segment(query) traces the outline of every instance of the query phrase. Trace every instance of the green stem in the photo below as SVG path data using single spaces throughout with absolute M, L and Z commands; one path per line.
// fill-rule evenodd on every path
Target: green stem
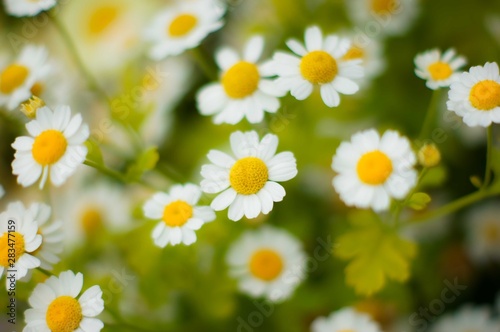
M 421 139 L 425 139 L 430 137 L 432 129 L 435 124 L 435 121 L 438 109 L 438 105 L 441 98 L 441 89 L 436 89 L 438 90 L 434 90 L 431 99 L 421 130 L 419 137 Z
M 119 181 L 119 182 L 128 183 L 128 181 L 125 176 L 121 173 L 106 167 L 105 165 L 102 165 L 95 162 L 88 160 L 84 160 L 84 164 L 88 166 L 96 169 L 100 172 L 106 175 Z
M 491 172 L 492 174 L 491 168 L 492 152 L 493 138 L 493 134 L 492 125 L 489 125 L 487 129 L 487 144 L 486 161 L 485 174 L 484 179 L 482 185 L 480 189 L 482 191 L 484 191 L 490 183 L 491 179 Z
M 91 89 L 109 103 L 109 98 L 104 90 L 99 86 L 98 82 L 91 73 L 85 65 L 79 54 L 75 45 L 70 35 L 62 23 L 57 19 L 56 15 L 49 15 L 53 23 L 60 35 L 62 39 L 73 59 L 76 65 L 81 73 L 85 78 L 90 89 Z
M 197 63 L 200 68 L 208 78 L 212 81 L 217 81 L 218 79 L 218 73 L 217 75 L 218 70 L 210 63 L 207 61 L 207 57 L 205 56 L 199 46 L 198 48 L 191 49 L 190 52 L 192 56 Z
M 398 201 L 398 205 L 396 207 L 393 218 L 393 224 L 396 225 L 399 223 L 400 213 L 401 215 L 402 210 L 409 202 L 409 201 L 418 188 L 418 184 L 420 183 L 427 173 L 429 169 L 424 167 L 421 171 L 418 177 L 417 182 L 417 183 L 407 195 L 405 199 L 400 204 Z
M 55 275 L 51 272 L 42 268 L 38 267 L 36 269 L 44 274 L 49 277 L 52 276 L 53 276 Z

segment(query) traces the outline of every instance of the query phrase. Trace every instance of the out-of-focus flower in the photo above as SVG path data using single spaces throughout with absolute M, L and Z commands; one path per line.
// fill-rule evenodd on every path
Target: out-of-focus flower
M 385 58 L 383 54 L 383 45 L 380 41 L 375 39 L 363 40 L 359 38 L 353 33 L 350 33 L 345 36 L 351 40 L 351 45 L 350 47 L 343 57 L 343 61 L 356 60 L 362 60 L 362 65 L 365 70 L 365 74 L 361 83 L 364 83 L 376 77 L 382 73 L 386 66 Z
M 305 265 L 306 257 L 300 242 L 286 231 L 266 226 L 258 230 L 246 232 L 230 247 L 226 259 L 230 269 L 230 274 L 239 280 L 239 290 L 253 297 L 264 297 L 271 301 L 281 301 L 288 298 L 305 277 Z
M 56 5 L 56 0 L 4 0 L 5 7 L 6 11 L 9 15 L 20 17 L 27 16 L 34 16 L 45 10 L 49 9 Z
M 230 141 L 232 150 L 235 158 L 217 150 L 211 150 L 208 154 L 208 158 L 213 164 L 202 166 L 201 174 L 204 178 L 201 183 L 202 190 L 207 193 L 221 193 L 212 201 L 211 206 L 215 211 L 220 211 L 229 207 L 228 214 L 229 220 L 238 221 L 244 216 L 248 218 L 256 218 L 260 213 L 267 214 L 272 210 L 274 202 L 280 202 L 285 195 L 285 189 L 276 182 L 287 181 L 295 177 L 297 173 L 296 161 L 294 155 L 290 152 L 283 152 L 276 154 L 278 143 L 278 136 L 269 133 L 260 140 L 256 131 L 244 132 L 237 131 L 231 134 Z
M 25 187 L 33 185 L 41 176 L 40 187 L 42 189 L 48 177 L 53 185 L 58 186 L 63 184 L 68 177 L 72 175 L 78 166 L 83 163 L 87 154 L 87 149 L 84 143 L 89 135 L 89 129 L 87 125 L 82 123 L 82 117 L 79 113 L 72 117 L 70 108 L 66 106 L 59 106 L 53 111 L 46 106 L 38 110 L 35 119 L 25 125 L 31 137 L 27 136 L 18 137 L 12 145 L 16 151 L 14 160 L 12 164 L 13 174 L 18 176 L 17 182 Z
M 278 51 L 273 58 L 274 62 L 273 66 L 276 73 L 279 77 L 276 81 L 279 88 L 288 91 L 298 100 L 303 100 L 310 96 L 315 86 L 319 86 L 322 98 L 325 104 L 330 107 L 335 107 L 339 105 L 340 101 L 339 93 L 350 95 L 356 93 L 360 87 L 352 80 L 363 77 L 364 71 L 360 59 L 350 60 L 343 60 L 351 45 L 350 40 L 332 35 L 323 38 L 321 30 L 314 25 L 305 30 L 305 46 L 293 38 L 287 41 L 287 46 L 298 56 Z
M 25 210 L 21 202 L 15 202 L 8 205 L 7 210 L 0 214 L 0 278 L 3 274 L 4 270 L 15 270 L 15 279 L 17 280 L 24 277 L 27 273 L 29 269 L 33 269 L 40 266 L 40 260 L 34 256 L 34 252 L 42 245 L 42 236 L 38 234 L 38 225 L 31 212 Z M 7 280 L 7 289 L 9 284 L 9 280 Z
M 420 78 L 426 80 L 426 86 L 432 90 L 436 90 L 442 87 L 449 87 L 453 82 L 457 81 L 460 74 L 456 71 L 466 64 L 466 59 L 462 56 L 457 56 L 454 49 L 449 49 L 442 54 L 439 49 L 434 49 L 419 54 L 414 58 L 415 66 L 415 74 Z
M 438 165 L 440 163 L 441 159 L 441 154 L 439 150 L 435 144 L 431 143 L 432 144 L 424 144 L 420 149 L 418 152 L 418 159 L 420 164 L 425 167 L 434 167 Z
M 377 323 L 371 319 L 369 315 L 358 312 L 352 308 L 344 308 L 344 309 L 334 312 L 327 317 L 320 317 L 314 320 L 311 326 L 311 332 L 341 332 L 345 331 L 360 332 L 381 332 L 381 329 Z
M 278 110 L 280 103 L 277 97 L 283 96 L 285 92 L 278 89 L 274 81 L 265 78 L 273 75 L 270 61 L 260 65 L 256 63 L 260 59 L 264 46 L 264 40 L 260 35 L 250 39 L 245 48 L 242 60 L 233 49 L 225 48 L 218 51 L 216 57 L 218 65 L 223 71 L 220 82 L 210 84 L 200 90 L 197 96 L 198 109 L 202 115 L 214 115 L 213 121 L 217 124 L 224 123 L 236 124 L 245 118 L 251 123 L 260 123 L 264 118 L 264 112 L 274 113 Z
M 463 118 L 464 123 L 470 126 L 479 126 L 486 127 L 493 123 L 500 123 L 500 78 L 498 64 L 494 62 L 492 63 L 487 63 L 483 66 L 475 66 L 470 68 L 469 72 L 465 72 L 460 75 L 458 80 L 452 84 L 448 95 L 449 99 L 447 103 L 447 108 Z
M 353 22 L 357 27 L 356 32 L 367 38 L 373 39 L 375 38 L 380 39 L 385 36 L 403 35 L 411 26 L 418 13 L 418 6 L 417 1 L 413 0 L 346 0 L 347 11 Z
M 223 26 L 223 22 L 222 17 L 225 12 L 225 8 L 222 3 L 212 0 L 195 0 L 191 1 L 179 1 L 162 12 L 154 19 L 151 26 L 146 32 L 146 37 L 153 45 L 149 53 L 150 57 L 155 60 L 160 60 L 168 56 L 178 55 L 186 50 L 198 46 L 205 37 L 210 33 L 219 29 Z
M 343 142 L 338 148 L 331 167 L 339 174 L 333 179 L 333 185 L 340 197 L 347 205 L 362 208 L 372 208 L 376 211 L 387 210 L 390 204 L 390 198 L 402 199 L 407 195 L 411 188 L 416 186 L 417 174 L 413 167 L 416 162 L 416 158 L 411 148 L 410 143 L 407 138 L 403 137 L 396 131 L 388 130 L 380 137 L 376 130 L 370 129 L 353 135 L 350 142 Z
M 452 314 L 447 314 L 439 318 L 429 331 L 434 332 L 466 332 L 471 331 L 492 332 L 496 332 L 500 330 L 500 320 L 491 318 L 491 313 L 489 309 L 485 307 L 480 307 L 464 306 L 456 312 Z
M 472 260 L 477 263 L 485 263 L 489 261 L 500 261 L 500 220 L 499 216 L 500 212 L 500 208 L 497 203 L 491 203 L 476 207 L 467 215 L 465 227 L 466 227 L 466 238 L 467 250 Z
M 19 106 L 22 102 L 26 101 L 34 94 L 32 90 L 37 89 L 36 83 L 50 72 L 50 65 L 48 62 L 48 51 L 42 46 L 27 45 L 22 50 L 16 60 L 8 64 L 4 64 L 0 70 L 0 106 L 4 106 L 9 110 L 13 110 Z
M 168 243 L 175 245 L 182 243 L 188 246 L 196 241 L 196 235 L 194 231 L 200 229 L 202 225 L 215 219 L 215 213 L 209 206 L 196 206 L 201 196 L 201 191 L 199 187 L 193 184 L 174 185 L 168 193 L 159 192 L 155 194 L 145 203 L 143 208 L 144 214 L 148 218 L 160 221 L 154 229 L 152 235 L 155 244 L 161 248 L 165 247 Z
M 29 304 L 33 307 L 25 311 L 25 316 L 26 326 L 23 330 L 24 332 L 43 331 L 82 331 L 97 332 L 101 330 L 104 325 L 102 321 L 95 317 L 103 311 L 104 307 L 101 288 L 97 285 L 93 286 L 87 290 L 77 299 L 83 287 L 83 276 L 80 272 L 75 275 L 72 271 L 64 271 L 58 277 L 52 276 L 43 283 L 37 285 L 34 290 L 29 299 Z

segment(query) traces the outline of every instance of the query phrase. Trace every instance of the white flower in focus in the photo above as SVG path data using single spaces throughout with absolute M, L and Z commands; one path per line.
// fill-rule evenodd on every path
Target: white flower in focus
M 221 193 L 211 202 L 211 207 L 216 211 L 220 211 L 229 207 L 228 214 L 229 220 L 238 221 L 244 216 L 248 218 L 256 218 L 260 213 L 267 214 L 272 210 L 274 202 L 282 201 L 285 194 L 284 188 L 276 182 L 288 181 L 297 175 L 296 161 L 292 152 L 283 152 L 276 154 L 278 143 L 278 136 L 269 133 L 260 140 L 256 131 L 244 132 L 237 131 L 231 134 L 230 141 L 234 157 L 217 150 L 211 150 L 207 157 L 213 163 L 202 167 L 201 174 L 204 178 L 201 183 L 201 187 L 204 192 L 212 194 Z
M 41 177 L 40 188 L 44 186 L 45 182 L 50 178 L 50 182 L 56 186 L 62 185 L 68 177 L 72 175 L 78 166 L 83 163 L 87 154 L 87 149 L 84 143 L 89 138 L 89 129 L 87 125 L 82 123 L 82 117 L 79 113 L 72 117 L 70 108 L 66 106 L 59 106 L 53 111 L 47 107 L 42 107 L 37 111 L 35 119 L 25 125 L 31 137 L 27 136 L 18 137 L 12 145 L 15 150 L 15 159 L 12 163 L 13 174 L 18 176 L 17 182 L 25 187 L 32 185 Z
M 460 74 L 456 71 L 466 64 L 466 59 L 462 56 L 457 56 L 453 49 L 449 49 L 441 55 L 441 50 L 433 49 L 417 55 L 414 60 L 416 66 L 415 73 L 419 78 L 426 80 L 426 86 L 432 90 L 436 90 L 442 87 L 449 87 L 453 82 L 457 81 Z
M 281 301 L 288 298 L 305 277 L 305 268 L 306 256 L 299 241 L 287 232 L 266 226 L 258 230 L 245 232 L 229 249 L 226 259 L 231 275 L 239 280 L 238 286 L 241 291 L 253 297 L 264 297 L 271 301 Z
M 83 284 L 83 276 L 80 272 L 75 275 L 71 270 L 60 273 L 59 277 L 51 276 L 43 283 L 37 285 L 33 291 L 28 301 L 32 308 L 25 311 L 25 316 L 26 326 L 23 330 L 24 332 L 71 331 L 100 332 L 104 325 L 103 322 L 95 317 L 101 313 L 104 309 L 104 302 L 102 298 L 102 292 L 100 287 L 96 285 L 91 287 L 78 297 L 82 290 Z
M 332 162 L 332 169 L 338 173 L 333 180 L 333 185 L 342 200 L 349 206 L 354 206 L 360 208 L 372 208 L 376 211 L 388 210 L 390 203 L 390 198 L 403 199 L 416 184 L 417 178 L 417 173 L 413 168 L 416 162 L 416 157 L 407 138 L 400 136 L 398 132 L 390 130 L 386 131 L 381 138 L 375 130 L 371 129 L 353 135 L 350 142 L 343 142 L 338 148 Z
M 327 317 L 320 317 L 314 320 L 311 326 L 311 332 L 345 332 L 347 331 L 352 332 L 381 332 L 382 330 L 376 322 L 372 320 L 370 316 L 366 314 L 358 312 L 352 308 L 346 308 L 334 312 Z
M 197 238 L 194 230 L 199 230 L 204 223 L 215 220 L 215 213 L 209 206 L 196 206 L 201 196 L 201 191 L 198 186 L 191 184 L 173 186 L 168 193 L 159 192 L 153 195 L 143 206 L 144 215 L 149 218 L 160 221 L 154 229 L 152 235 L 155 244 L 161 248 L 165 247 L 168 243 L 175 245 L 182 243 L 186 245 L 194 244 Z
M 213 121 L 217 124 L 224 123 L 235 124 L 246 118 L 251 123 L 260 123 L 264 118 L 264 112 L 275 113 L 280 105 L 278 98 L 284 95 L 284 91 L 279 90 L 274 82 L 264 77 L 274 76 L 270 61 L 259 65 L 257 63 L 261 56 L 264 46 L 264 39 L 260 36 L 255 36 L 249 40 L 245 47 L 242 59 L 233 49 L 223 48 L 216 53 L 216 60 L 218 65 L 223 71 L 220 82 L 210 84 L 202 88 L 197 95 L 197 103 L 200 113 L 204 115 L 214 115 Z
M 45 10 L 48 10 L 56 5 L 56 0 L 4 0 L 5 7 L 6 11 L 9 15 L 20 17 L 27 16 L 34 16 Z
M 318 86 L 324 103 L 330 107 L 337 107 L 340 102 L 340 94 L 352 95 L 359 90 L 358 84 L 352 80 L 363 77 L 364 70 L 359 59 L 347 60 L 343 58 L 351 47 L 351 43 L 348 39 L 330 35 L 323 38 L 321 30 L 315 26 L 308 28 L 305 33 L 305 46 L 293 38 L 287 41 L 287 46 L 298 56 L 282 52 L 275 53 L 274 58 L 273 69 L 279 77 L 276 81 L 278 88 L 288 91 L 298 100 L 303 100 L 310 96 L 314 87 Z

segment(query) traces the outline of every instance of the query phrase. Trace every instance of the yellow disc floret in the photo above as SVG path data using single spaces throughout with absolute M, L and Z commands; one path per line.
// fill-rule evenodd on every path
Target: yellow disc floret
M 261 159 L 254 157 L 246 157 L 237 161 L 230 170 L 229 178 L 231 186 L 238 194 L 247 195 L 255 194 L 262 189 L 268 180 L 268 169 L 265 163 Z
M 193 213 L 193 209 L 191 205 L 181 200 L 177 200 L 167 205 L 164 209 L 163 216 L 163 220 L 166 225 L 172 227 L 178 227 L 183 225 L 192 217 Z
M 173 19 L 168 27 L 167 32 L 172 37 L 180 37 L 184 36 L 190 32 L 196 25 L 198 21 L 197 17 L 196 17 L 191 14 L 182 14 Z
M 250 273 L 255 277 L 267 281 L 273 280 L 278 277 L 281 273 L 283 269 L 283 261 L 280 255 L 276 251 L 269 249 L 261 249 L 255 252 L 254 252 L 250 259 L 249 265 Z
M 345 61 L 353 60 L 364 59 L 365 57 L 365 52 L 363 48 L 356 46 L 353 45 L 346 53 L 342 58 Z
M 91 36 L 98 36 L 102 34 L 117 18 L 120 12 L 119 8 L 115 6 L 109 5 L 97 8 L 90 16 L 88 23 L 88 31 Z
M 418 159 L 420 164 L 425 167 L 432 167 L 436 166 L 440 163 L 441 159 L 441 154 L 439 150 L 435 144 L 426 144 L 419 150 L 418 155 Z
M 24 236 L 17 232 L 6 232 L 0 239 L 0 266 L 7 267 L 10 265 L 9 259 L 13 259 L 16 263 L 20 256 L 24 253 L 25 249 L 25 245 Z
M 360 180 L 365 183 L 371 185 L 379 185 L 385 182 L 392 172 L 393 168 L 392 162 L 386 154 L 378 150 L 377 150 L 366 153 L 362 156 L 358 162 L 357 167 L 357 173 Z
M 428 66 L 428 70 L 433 80 L 444 80 L 449 78 L 453 73 L 453 71 L 449 64 L 445 62 L 438 61 L 438 62 L 432 64 Z
M 322 84 L 331 82 L 335 78 L 338 73 L 338 68 L 336 60 L 329 54 L 324 51 L 313 51 L 304 56 L 301 61 L 300 66 L 300 70 L 303 77 L 310 82 L 314 84 Z
M 397 4 L 396 0 L 371 0 L 371 10 L 377 14 L 392 13 L 397 9 Z
M 57 130 L 50 129 L 42 132 L 41 134 L 36 137 L 32 149 L 32 153 L 33 157 L 37 163 L 43 166 L 50 165 L 55 163 L 63 156 L 66 151 L 67 145 L 67 140 L 61 132 Z
M 37 110 L 44 106 L 45 106 L 45 102 L 41 99 L 33 95 L 29 100 L 21 104 L 20 110 L 23 113 L 30 119 L 35 119 Z
M 89 207 L 82 212 L 80 221 L 83 229 L 86 235 L 90 236 L 95 234 L 102 228 L 104 220 L 102 212 L 100 208 L 96 207 Z
M 245 61 L 242 61 L 237 63 L 225 72 L 222 78 L 222 85 L 226 93 L 229 97 L 238 99 L 246 97 L 252 94 L 258 87 L 260 77 L 258 69 L 256 65 Z
M 53 300 L 48 307 L 46 314 L 46 322 L 49 328 L 53 332 L 72 332 L 78 328 L 83 317 L 81 306 L 77 300 L 69 296 L 61 296 Z
M 497 107 L 500 106 L 500 85 L 498 82 L 490 80 L 484 80 L 475 84 L 470 91 L 469 100 L 473 107 L 479 110 L 488 111 Z
M 29 74 L 29 69 L 22 65 L 16 64 L 12 64 L 7 66 L 0 75 L 0 92 L 7 94 L 11 93 L 22 85 L 26 80 Z

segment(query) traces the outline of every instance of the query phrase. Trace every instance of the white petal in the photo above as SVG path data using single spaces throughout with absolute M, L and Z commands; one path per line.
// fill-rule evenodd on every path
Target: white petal
M 223 210 L 233 203 L 234 199 L 235 199 L 237 194 L 235 190 L 233 188 L 229 188 L 220 194 L 212 201 L 211 206 L 215 211 L 219 211 Z
M 253 194 L 255 195 L 246 195 L 243 202 L 244 208 L 244 213 L 246 217 L 250 219 L 255 218 L 260 214 L 261 210 L 261 204 L 260 200 L 257 195 Z
M 249 62 L 254 63 L 256 63 L 259 59 L 262 53 L 264 46 L 264 40 L 262 36 L 253 36 L 249 41 L 245 47 L 244 54 L 244 59 Z
M 321 96 L 325 104 L 330 107 L 336 107 L 339 105 L 340 101 L 340 97 L 338 93 L 333 86 L 333 83 L 328 84 L 325 84 L 320 87 Z
M 289 39 L 288 41 L 287 39 L 286 45 L 296 54 L 302 56 L 304 56 L 308 53 L 304 46 L 299 42 L 295 39 Z
M 228 211 L 228 217 L 230 220 L 237 221 L 241 219 L 243 217 L 244 213 L 244 208 L 243 204 L 244 198 L 242 195 L 237 195 L 235 199 L 231 204 Z
M 305 36 L 305 42 L 307 51 L 310 52 L 317 50 L 319 50 L 322 48 L 323 40 L 322 33 L 320 29 L 316 26 L 314 26 L 306 29 Z

